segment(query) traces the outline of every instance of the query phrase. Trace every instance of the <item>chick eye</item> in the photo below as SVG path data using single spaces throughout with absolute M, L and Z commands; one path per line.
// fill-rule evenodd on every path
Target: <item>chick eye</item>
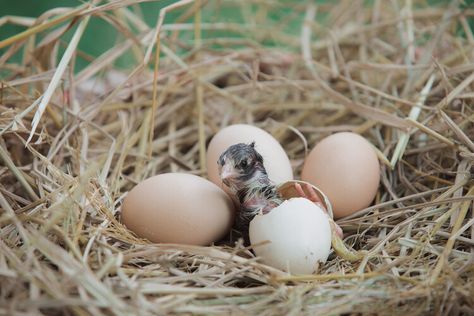
M 248 165 L 248 164 L 247 160 L 244 160 L 240 162 L 239 167 L 243 169 L 245 169 Z

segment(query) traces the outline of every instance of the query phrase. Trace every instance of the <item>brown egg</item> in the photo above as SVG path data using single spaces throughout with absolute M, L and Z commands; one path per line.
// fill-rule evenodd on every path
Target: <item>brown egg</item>
M 344 132 L 334 134 L 325 138 L 318 143 L 305 160 L 301 177 L 305 181 L 309 182 L 321 189 L 328 197 L 332 205 L 335 218 L 339 218 L 349 215 L 370 205 L 374 198 L 379 187 L 380 175 L 380 168 L 377 156 L 373 147 L 366 139 L 355 133 Z
M 208 245 L 222 238 L 231 228 L 234 217 L 234 210 L 232 202 L 226 193 L 214 184 L 203 178 L 194 175 L 181 173 L 166 173 L 149 178 L 135 186 L 127 195 L 122 206 L 122 221 L 126 227 L 141 237 L 157 243 L 174 243 L 194 245 Z
M 230 146 L 239 143 L 244 143 L 249 144 L 255 141 L 255 149 L 262 155 L 267 173 L 270 180 L 277 184 L 293 179 L 293 173 L 289 158 L 280 144 L 274 137 L 264 130 L 254 126 L 245 124 L 238 124 L 225 127 L 214 136 L 209 144 L 207 151 L 207 171 L 209 180 L 228 191 L 227 188 L 223 185 L 219 175 L 217 161 L 221 154 Z

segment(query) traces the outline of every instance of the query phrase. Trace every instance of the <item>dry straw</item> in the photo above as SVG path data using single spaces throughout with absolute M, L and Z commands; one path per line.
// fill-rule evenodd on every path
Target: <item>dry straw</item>
M 474 60 L 473 9 L 458 1 L 429 7 L 424 1 L 343 1 L 318 5 L 299 1 L 178 1 L 157 13 L 155 27 L 145 24 L 135 1 L 119 0 L 107 2 L 92 1 L 76 8 L 55 8 L 36 18 L 4 16 L 0 23 L 26 26 L 25 31 L 2 41 L 0 111 L 0 315 L 157 315 L 178 313 L 197 314 L 302 314 L 333 315 L 341 313 L 455 315 L 474 314 L 474 182 L 471 175 L 474 158 Z M 382 182 L 374 204 L 338 222 L 345 232 L 345 243 L 367 254 L 360 260 L 352 263 L 333 255 L 316 275 L 292 276 L 265 265 L 239 245 L 203 247 L 155 244 L 137 238 L 120 224 L 120 205 L 127 191 L 144 178 L 170 170 L 205 175 L 205 144 L 218 129 L 237 121 L 253 124 L 269 131 L 281 142 L 299 173 L 308 146 L 336 131 L 354 131 L 372 141 L 382 162 Z M 93 60 L 77 48 L 91 17 L 105 20 L 122 34 L 120 42 Z M 118 71 L 114 61 L 129 51 L 137 62 L 129 71 Z M 90 61 L 84 69 L 75 72 L 74 63 L 80 58 Z M 242 19 L 229 22 L 223 12 L 236 12 Z M 166 18 L 170 12 L 178 13 L 172 24 Z M 73 35 L 68 43 L 63 36 L 70 28 Z M 21 55 L 21 63 L 13 63 L 13 57 Z

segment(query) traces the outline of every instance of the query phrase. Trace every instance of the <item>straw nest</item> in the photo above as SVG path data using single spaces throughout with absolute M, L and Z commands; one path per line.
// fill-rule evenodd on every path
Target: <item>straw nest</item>
M 120 0 L 107 3 L 92 2 L 75 8 L 56 8 L 37 18 L 3 17 L 0 22 L 24 25 L 27 30 L 0 42 L 3 78 L 0 99 L 0 228 L 0 314 L 7 315 L 111 315 L 187 313 L 194 314 L 330 314 L 353 313 L 386 314 L 474 314 L 474 235 L 472 206 L 474 186 L 470 171 L 474 160 L 474 71 L 474 37 L 470 26 L 474 11 L 458 1 L 431 7 L 420 1 L 375 1 L 371 6 L 359 0 L 317 5 L 295 1 L 179 1 L 158 13 L 155 27 L 146 25 L 131 1 Z M 345 233 L 345 244 L 367 252 L 363 259 L 352 263 L 332 255 L 316 275 L 291 276 L 264 265 L 241 245 L 202 247 L 155 244 L 137 238 L 120 224 L 120 206 L 125 195 L 138 181 L 163 172 L 182 171 L 205 176 L 205 144 L 221 127 L 238 122 L 253 124 L 271 132 L 284 146 L 298 175 L 307 150 L 322 138 L 336 131 L 351 131 L 362 134 L 377 147 L 382 167 L 380 188 L 373 206 L 338 221 Z M 123 35 L 116 45 L 78 72 L 72 67 L 77 59 L 89 57 L 76 48 L 91 16 L 106 20 Z M 137 61 L 127 72 L 114 67 L 114 61 L 129 50 Z M 229 22 L 223 12 L 239 12 L 242 21 Z M 174 23 L 163 23 L 170 12 L 180 13 Z M 23 56 L 21 65 L 10 61 L 15 54 Z M 64 43 L 63 36 L 69 29 L 73 37 Z

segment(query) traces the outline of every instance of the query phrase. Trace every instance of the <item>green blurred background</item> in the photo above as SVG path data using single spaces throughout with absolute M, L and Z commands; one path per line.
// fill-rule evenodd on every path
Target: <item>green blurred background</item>
M 79 50 L 86 54 L 91 58 L 95 58 L 114 46 L 119 42 L 123 41 L 125 37 L 118 33 L 112 25 L 101 18 L 92 16 L 79 44 Z M 48 10 L 59 7 L 76 7 L 86 2 L 77 0 L 0 0 L 0 15 L 3 16 L 9 15 L 31 17 L 37 17 Z M 160 9 L 177 1 L 173 0 L 162 0 L 160 1 L 143 3 L 130 6 L 137 14 L 141 15 L 144 21 L 151 27 L 155 25 Z M 6 24 L 0 27 L 0 40 L 4 39 L 25 30 L 25 27 L 11 24 Z M 117 66 L 123 68 L 127 68 L 130 64 L 135 62 L 130 52 L 117 60 Z M 76 72 L 89 63 L 82 55 L 77 59 L 76 68 Z M 63 36 L 62 39 L 66 44 L 72 36 L 77 26 L 77 24 Z M 179 16 L 182 11 L 174 11 L 167 15 L 167 21 L 173 20 Z M 22 57 L 17 55 L 11 61 L 19 62 Z M 5 50 L 0 50 L 0 54 L 4 51 Z
M 76 71 L 80 70 L 92 60 L 106 51 L 111 47 L 124 40 L 124 36 L 117 33 L 115 28 L 101 18 L 97 17 L 92 17 L 86 30 L 79 44 L 79 48 L 84 54 L 77 59 Z M 37 17 L 46 11 L 58 7 L 75 7 L 81 5 L 85 1 L 71 0 L 0 0 L 0 16 L 12 15 L 16 16 Z M 208 2 L 202 13 L 202 21 L 207 22 L 232 22 L 243 23 L 251 21 L 250 15 L 257 12 L 256 2 L 236 1 L 234 8 L 223 5 L 221 0 Z M 269 12 L 266 21 L 268 23 L 267 27 L 280 27 L 290 34 L 299 34 L 304 12 L 296 13 L 288 9 L 288 1 L 280 0 L 282 4 L 282 10 L 277 12 Z M 129 7 L 151 27 L 155 25 L 160 9 L 177 1 L 173 0 L 163 0 L 159 1 L 136 4 Z M 24 30 L 25 27 L 14 25 L 8 23 L 0 27 L 0 41 Z M 116 65 L 120 68 L 128 68 L 137 62 L 129 52 L 116 61 Z M 165 21 L 173 21 L 183 13 L 189 6 L 182 9 L 170 12 Z M 193 31 L 180 32 L 180 39 L 185 42 L 193 40 Z M 62 37 L 63 44 L 62 51 L 77 26 L 77 24 Z M 444 6 L 451 1 L 445 0 L 426 0 L 428 4 L 433 6 L 440 5 Z M 223 35 L 216 31 L 212 32 L 203 32 L 203 38 Z M 472 7 L 474 0 L 467 0 L 462 2 L 461 7 Z M 260 43 L 268 46 L 285 45 L 281 43 L 269 41 L 270 42 Z M 9 61 L 20 62 L 22 56 L 18 54 Z M 226 33 L 225 37 L 243 37 L 239 34 Z M 318 19 L 324 23 L 324 15 L 318 14 Z M 328 3 L 328 0 L 317 0 L 316 3 Z M 291 22 L 281 27 L 281 21 L 289 21 Z M 252 34 L 245 34 L 245 38 L 252 38 Z M 308 1 L 300 1 L 300 5 L 305 5 Z M 470 19 L 471 27 L 474 27 L 474 20 Z M 399 1 L 399 5 L 403 7 L 404 1 Z M 368 6 L 374 1 L 366 1 Z M 185 22 L 192 22 L 192 17 Z M 389 0 L 381 0 L 389 3 Z M 286 18 L 293 15 L 291 19 Z M 0 51 L 1 55 L 5 49 Z M 299 17 L 294 18 L 295 14 Z

